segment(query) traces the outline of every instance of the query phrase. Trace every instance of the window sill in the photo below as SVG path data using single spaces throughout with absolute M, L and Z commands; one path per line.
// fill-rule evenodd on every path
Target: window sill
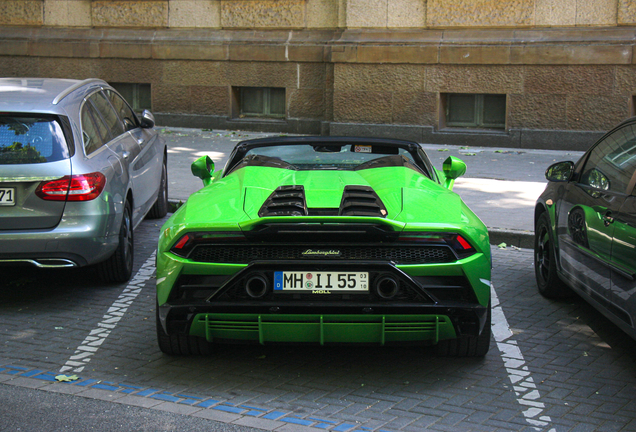
M 474 128 L 452 127 L 446 127 L 442 129 L 440 129 L 435 133 L 439 133 L 443 134 L 445 133 L 462 134 L 472 134 L 495 135 L 509 135 L 508 131 L 504 129 L 488 129 Z
M 248 117 L 243 117 L 241 118 L 229 118 L 227 122 L 246 123 L 260 123 L 281 124 L 286 124 L 288 119 L 280 118 L 270 118 Z

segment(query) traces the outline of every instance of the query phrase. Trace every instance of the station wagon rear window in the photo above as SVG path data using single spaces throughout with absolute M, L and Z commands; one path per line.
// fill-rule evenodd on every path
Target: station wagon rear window
M 19 164 L 31 164 L 51 162 L 69 158 L 69 154 L 64 134 L 61 127 L 56 118 L 45 116 L 34 116 L 5 114 L 0 114 L 0 165 Z

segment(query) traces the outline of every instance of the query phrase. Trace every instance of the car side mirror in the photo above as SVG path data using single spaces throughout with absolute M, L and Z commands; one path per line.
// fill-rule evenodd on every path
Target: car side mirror
M 148 110 L 143 110 L 141 117 L 140 123 L 142 128 L 153 128 L 155 125 L 155 119 L 152 113 Z
M 570 180 L 573 174 L 574 170 L 574 163 L 570 161 L 556 163 L 548 167 L 545 173 L 545 176 L 548 181 L 557 182 L 566 182 Z
M 443 170 L 445 177 L 445 181 L 444 186 L 450 190 L 452 190 L 454 183 L 455 179 L 465 174 L 466 170 L 466 164 L 460 159 L 453 156 L 449 156 L 443 163 Z
M 212 181 L 212 175 L 214 168 L 214 163 L 209 156 L 202 156 L 194 161 L 191 166 L 191 170 L 193 175 L 200 178 L 203 182 L 204 186 L 208 186 Z

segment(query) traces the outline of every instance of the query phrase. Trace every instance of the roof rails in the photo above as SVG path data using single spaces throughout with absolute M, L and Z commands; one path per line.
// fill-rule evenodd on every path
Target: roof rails
M 96 82 L 103 82 L 103 80 L 95 78 L 89 78 L 91 79 L 86 79 L 75 84 L 69 87 L 56 96 L 56 97 L 51 104 L 56 105 L 60 102 L 67 96 L 74 91 L 79 88 L 90 83 Z

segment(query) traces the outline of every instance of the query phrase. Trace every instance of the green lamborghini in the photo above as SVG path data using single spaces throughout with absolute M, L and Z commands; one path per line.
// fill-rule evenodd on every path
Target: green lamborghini
M 466 164 L 451 156 L 443 163 L 443 171 L 436 170 L 419 144 L 402 140 L 341 137 L 276 137 L 241 142 L 235 147 L 224 169 L 216 171 L 210 157 L 201 157 L 192 164 L 192 173 L 203 180 L 204 187 L 189 198 L 162 227 L 157 251 L 157 336 L 160 349 L 167 354 L 204 354 L 215 344 L 225 342 L 343 344 L 407 344 L 434 345 L 442 356 L 485 356 L 490 346 L 490 319 L 491 258 L 487 228 L 452 190 L 453 182 L 466 171 Z

